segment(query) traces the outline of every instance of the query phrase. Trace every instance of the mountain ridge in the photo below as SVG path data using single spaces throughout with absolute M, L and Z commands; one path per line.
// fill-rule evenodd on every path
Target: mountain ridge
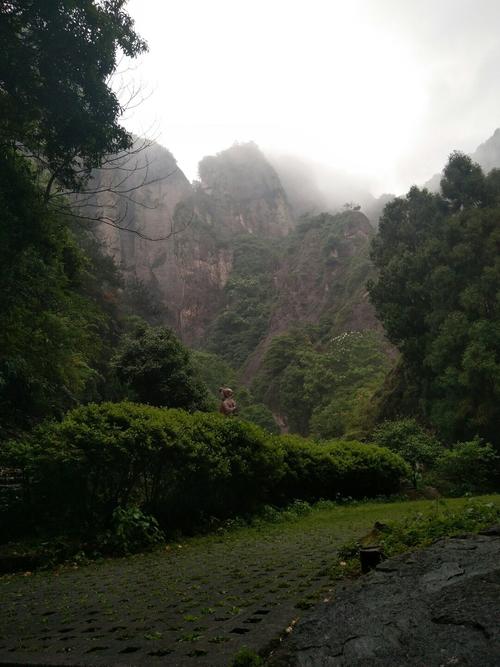
M 119 267 L 125 281 L 125 291 L 136 289 L 155 303 L 154 323 L 171 326 L 187 345 L 219 351 L 228 339 L 239 351 L 227 356 L 250 379 L 254 376 L 271 340 L 297 326 L 318 325 L 328 319 L 332 335 L 351 330 L 381 330 L 364 286 L 371 273 L 369 247 L 377 218 L 391 194 L 370 202 L 375 216 L 372 220 L 350 203 L 339 212 L 319 213 L 312 211 L 302 217 L 298 216 L 322 193 L 311 180 L 303 182 L 303 188 L 293 192 L 293 177 L 303 173 L 293 164 L 288 179 L 289 193 L 281 182 L 279 164 L 269 160 L 255 143 L 233 145 L 215 155 L 204 157 L 200 163 L 200 180 L 190 183 L 169 151 L 154 143 L 145 153 L 147 178 L 141 168 L 126 179 L 135 188 L 133 197 L 124 203 L 113 191 L 113 181 L 120 184 L 124 171 L 96 173 L 96 183 L 112 185 L 97 197 L 100 212 L 110 217 L 116 213 L 123 213 L 125 230 L 103 225 L 98 228 L 99 237 Z M 473 153 L 484 166 L 500 165 L 500 129 Z M 153 242 L 139 235 L 164 240 Z
M 288 260 L 283 259 L 273 275 L 267 293 L 273 292 L 276 300 L 270 311 L 269 331 L 262 332 L 265 337 L 282 332 L 293 321 L 313 322 L 325 308 L 320 291 L 329 288 L 325 283 L 315 290 L 313 277 L 303 269 L 305 283 L 291 279 L 294 262 L 304 268 L 302 257 L 306 257 L 305 247 L 291 249 L 290 243 L 297 245 L 297 231 L 303 223 L 297 222 L 277 172 L 257 146 L 251 143 L 235 145 L 200 162 L 200 181 L 190 184 L 169 151 L 157 145 L 149 148 L 145 160 L 155 166 L 145 183 L 134 192 L 133 203 L 127 201 L 124 223 L 128 230 L 103 225 L 99 226 L 99 235 L 107 251 L 114 259 L 125 279 L 125 289 L 138 285 L 157 301 L 157 321 L 172 327 L 187 344 L 198 346 L 206 344 L 210 328 L 219 315 L 231 310 L 231 297 L 226 288 L 231 281 L 237 239 L 254 237 L 281 251 L 288 244 Z M 100 212 L 109 216 L 124 205 L 112 188 L 96 197 Z M 343 213 L 363 236 L 366 255 L 371 227 L 366 217 L 354 211 Z M 305 235 L 308 252 L 314 255 L 313 264 L 318 268 L 324 258 L 319 256 L 322 240 L 316 228 L 316 241 L 311 242 L 311 232 Z M 121 182 L 123 170 L 119 168 L 114 174 L 95 174 L 99 189 L 113 177 L 116 184 Z M 135 188 L 143 177 L 140 172 L 128 177 L 128 185 Z M 297 310 L 292 294 L 295 289 L 304 305 Z M 150 238 L 169 237 L 156 243 L 139 237 L 137 233 Z M 240 297 L 251 300 L 252 293 Z

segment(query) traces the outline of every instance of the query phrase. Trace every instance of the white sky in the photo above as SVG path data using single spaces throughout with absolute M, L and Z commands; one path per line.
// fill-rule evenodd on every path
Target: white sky
M 293 154 L 345 171 L 368 181 L 374 194 L 405 191 L 410 184 L 423 182 L 441 169 L 452 149 L 473 150 L 500 125 L 500 0 L 258 0 L 129 0 L 128 9 L 141 36 L 148 41 L 150 51 L 122 75 L 126 81 L 141 86 L 148 99 L 126 114 L 125 125 L 137 134 L 148 134 L 170 149 L 189 179 L 196 178 L 198 161 L 239 141 L 253 140 L 264 150 Z

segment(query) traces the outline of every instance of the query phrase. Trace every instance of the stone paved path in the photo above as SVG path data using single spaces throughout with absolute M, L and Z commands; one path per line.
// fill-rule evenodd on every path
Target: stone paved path
M 294 605 L 312 593 L 318 599 L 329 584 L 327 569 L 334 557 L 336 545 L 346 538 L 345 526 L 339 536 L 331 522 L 299 530 L 277 525 L 263 531 L 243 530 L 221 538 L 198 538 L 150 554 L 105 561 L 76 569 L 13 575 L 0 578 L 0 664 L 73 665 L 124 665 L 149 664 L 226 666 L 243 645 L 258 650 L 277 637 L 302 612 Z

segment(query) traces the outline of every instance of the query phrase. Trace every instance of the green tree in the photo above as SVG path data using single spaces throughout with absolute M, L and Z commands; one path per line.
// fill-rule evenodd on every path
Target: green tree
M 447 205 L 440 196 L 412 187 L 405 198 L 396 198 L 386 206 L 379 224 L 379 232 L 372 243 L 371 257 L 379 271 L 377 282 L 369 282 L 370 295 L 390 341 L 401 349 L 407 363 L 421 365 L 423 352 L 422 340 L 428 329 L 427 318 L 431 311 L 431 294 L 426 283 L 430 272 L 436 264 L 436 254 L 438 242 L 436 235 L 442 227 L 448 211 Z M 441 284 L 441 296 L 446 300 L 448 284 Z
M 286 418 L 291 431 L 306 435 L 310 433 L 324 439 L 346 435 L 362 435 L 366 429 L 366 414 L 371 396 L 381 383 L 389 364 L 382 339 L 376 332 L 347 332 L 323 342 L 313 340 L 303 331 L 297 331 L 274 338 L 263 360 L 262 369 L 254 383 L 255 394 L 275 411 Z
M 170 329 L 159 327 L 150 327 L 144 323 L 137 326 L 135 331 L 124 336 L 113 359 L 112 363 L 120 380 L 131 389 L 136 399 L 141 402 L 156 406 L 183 408 L 187 410 L 203 410 L 208 408 L 208 395 L 207 388 L 194 371 L 189 352 Z
M 500 474 L 500 459 L 491 444 L 482 442 L 478 437 L 468 442 L 455 443 L 452 448 L 443 451 L 437 463 L 435 472 L 436 482 L 441 490 L 451 495 L 462 495 L 466 493 L 483 493 L 497 490 Z
M 404 379 L 415 399 L 412 406 L 405 401 L 409 413 L 419 413 L 438 428 L 441 436 L 450 443 L 479 435 L 490 442 L 500 445 L 497 426 L 500 419 L 500 261 L 498 250 L 500 242 L 499 209 L 496 203 L 500 184 L 495 176 L 486 180 L 479 167 L 463 155 L 454 153 L 446 167 L 443 185 L 446 198 L 413 188 L 405 198 L 398 198 L 386 207 L 372 250 L 372 256 L 379 273 L 378 280 L 369 287 L 371 298 L 391 340 L 401 350 L 400 379 Z M 401 387 L 396 383 L 393 388 L 401 395 Z M 489 193 L 487 197 L 482 195 L 486 186 Z
M 383 423 L 376 428 L 373 434 L 373 442 L 378 445 L 390 449 L 401 456 L 410 466 L 412 473 L 412 480 L 416 489 L 420 473 L 424 466 L 432 464 L 438 457 L 441 452 L 441 448 L 436 438 L 423 429 L 414 419 L 401 419 L 403 420 L 388 421 Z
M 223 309 L 211 326 L 208 336 L 207 345 L 210 350 L 218 354 L 236 368 L 242 365 L 267 331 L 275 289 L 273 283 L 273 271 L 276 265 L 276 253 L 271 241 L 256 238 L 249 235 L 240 237 L 235 241 L 232 272 L 224 290 L 225 302 Z
M 469 156 L 459 151 L 456 151 L 451 154 L 448 162 L 444 170 L 443 177 L 440 184 L 443 197 L 450 202 L 451 209 L 455 212 L 465 208 L 480 206 L 488 202 L 488 188 L 481 168 L 478 164 L 473 162 Z
M 132 18 L 124 11 L 126 0 L 10 0 L 0 4 L 0 148 L 20 148 L 49 173 L 46 194 L 54 181 L 71 190 L 78 189 L 89 176 L 92 169 L 100 165 L 104 156 L 128 149 L 132 144 L 132 136 L 117 123 L 123 109 L 108 81 L 116 68 L 118 53 L 134 58 L 146 49 L 146 44 L 134 31 Z
M 49 203 L 51 188 L 57 183 L 59 187 L 72 190 L 82 188 L 90 174 L 108 154 L 128 149 L 133 139 L 118 123 L 122 108 L 108 81 L 115 69 L 119 52 L 133 58 L 147 47 L 134 31 L 132 20 L 124 10 L 125 0 L 10 0 L 0 5 L 0 279 L 0 436 L 26 428 L 44 416 L 57 416 L 78 402 L 98 398 L 109 349 L 117 335 L 112 291 L 116 286 L 116 273 L 111 260 L 105 260 L 85 232 L 74 233 L 74 224 L 68 215 L 67 200 L 61 197 L 56 208 Z
M 76 244 L 65 219 L 47 210 L 28 162 L 11 152 L 0 163 L 0 209 L 2 213 L 0 231 L 0 434 L 27 427 L 42 417 L 59 415 L 87 395 L 91 396 L 98 380 L 98 368 L 105 348 L 104 339 L 110 337 L 110 318 L 100 306 L 93 278 L 94 266 Z
M 255 396 L 274 411 L 282 416 L 286 416 L 289 427 L 295 432 L 307 435 L 309 419 L 313 408 L 311 397 L 305 395 L 304 387 L 306 368 L 314 354 L 314 348 L 309 336 L 304 332 L 297 329 L 288 333 L 275 337 L 272 341 L 264 357 L 261 369 L 252 386 Z
M 342 436 L 358 437 L 366 435 L 369 419 L 371 398 L 382 382 L 389 367 L 389 360 L 384 348 L 384 343 L 378 333 L 369 331 L 363 332 L 344 332 L 330 340 L 321 354 L 317 355 L 315 365 L 309 369 L 308 386 L 315 386 L 315 392 L 318 398 L 310 420 L 310 429 L 313 435 L 323 439 Z

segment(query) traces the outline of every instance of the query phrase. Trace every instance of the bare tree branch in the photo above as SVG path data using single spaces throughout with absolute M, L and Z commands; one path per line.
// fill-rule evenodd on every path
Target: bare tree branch
M 78 221 L 84 221 L 82 220 L 108 225 L 121 231 L 125 231 L 136 235 L 140 238 L 149 241 L 155 242 L 168 240 L 170 238 L 185 231 L 191 224 L 195 216 L 194 208 L 191 212 L 191 217 L 181 228 L 175 229 L 171 220 L 170 230 L 166 235 L 154 238 L 149 236 L 138 230 L 122 225 L 121 222 L 125 220 L 126 215 L 120 217 L 118 221 L 112 219 L 107 216 L 86 216 L 73 213 L 69 213 L 70 217 Z M 68 214 L 67 210 L 63 211 Z

